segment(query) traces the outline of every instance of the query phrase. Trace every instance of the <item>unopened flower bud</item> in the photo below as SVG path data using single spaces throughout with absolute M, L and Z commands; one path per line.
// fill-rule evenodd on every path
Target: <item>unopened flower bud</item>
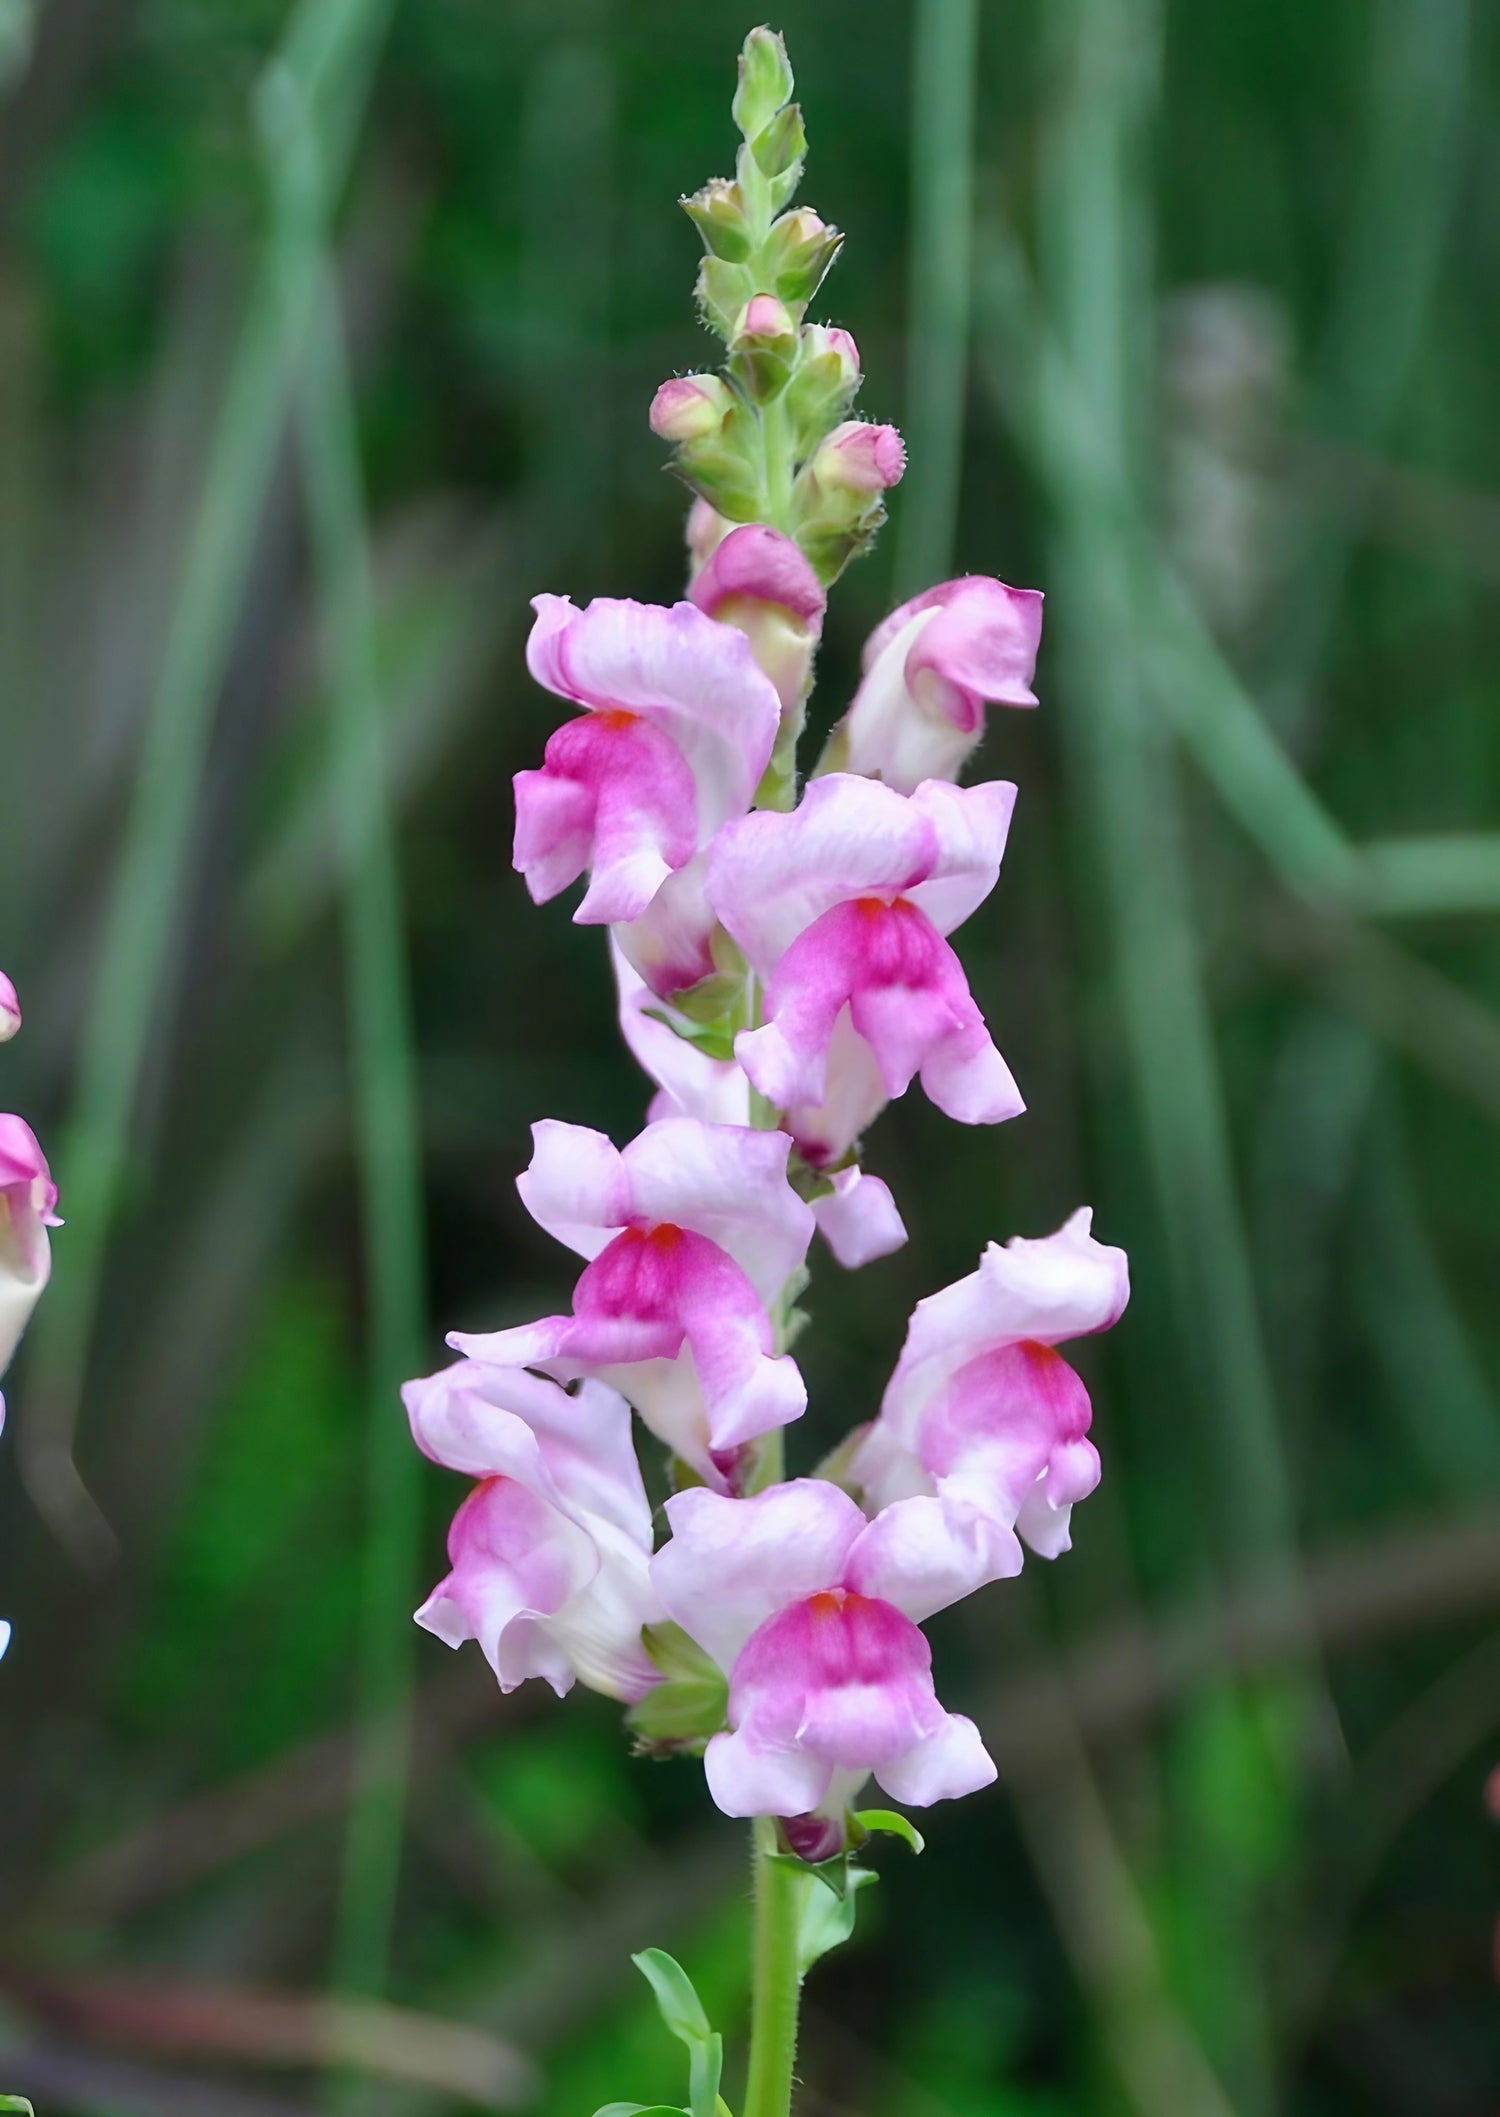
M 730 392 L 717 374 L 704 374 L 669 379 L 657 389 L 648 415 L 652 431 L 660 438 L 675 444 L 702 440 L 718 431 L 733 402 Z
M 759 293 L 747 305 L 737 320 L 733 341 L 736 347 L 750 341 L 778 351 L 788 351 L 795 342 L 796 329 L 794 321 L 785 305 L 773 296 Z
M 827 597 L 812 567 L 792 540 L 764 524 L 745 524 L 724 537 L 695 576 L 688 594 L 699 609 L 745 633 L 760 665 L 775 685 L 785 713 L 799 711 L 809 687 L 813 657 L 820 634 Z
M 697 228 L 706 250 L 712 255 L 732 263 L 742 262 L 751 255 L 752 243 L 740 186 L 727 179 L 715 178 L 696 193 L 680 200 L 682 207 Z
M 815 325 L 802 327 L 802 351 L 787 389 L 785 404 L 792 425 L 796 455 L 803 459 L 813 456 L 821 439 L 848 414 L 861 380 L 859 351 L 851 334 L 841 329 Z
M 849 420 L 835 429 L 819 448 L 812 465 L 815 476 L 821 485 L 858 493 L 874 493 L 895 485 L 903 476 L 907 458 L 902 437 L 895 427 Z
M 783 215 L 771 227 L 762 255 L 762 273 L 781 299 L 800 308 L 810 300 L 836 257 L 844 239 L 840 231 L 825 224 L 816 213 L 804 207 Z
M 795 181 L 788 185 L 784 181 L 799 174 L 807 146 L 805 127 L 800 107 L 792 103 L 777 113 L 764 128 L 749 139 L 750 152 L 756 165 L 765 177 L 783 180 L 778 203 L 795 190 Z
M 0 973 L 0 1042 L 7 1041 L 14 1036 L 21 1026 L 21 1010 L 13 983 L 4 973 Z
M 796 323 L 787 307 L 772 295 L 762 293 L 754 296 L 740 313 L 729 341 L 732 353 L 736 356 L 736 373 L 758 403 L 765 403 L 779 395 L 789 381 L 798 346 Z
M 850 332 L 840 327 L 811 325 L 804 328 L 804 361 L 832 359 L 840 379 L 850 390 L 857 386 L 862 376 L 861 359 L 856 341 Z
M 782 36 L 766 27 L 757 27 L 748 34 L 738 64 L 739 80 L 731 111 L 736 125 L 747 141 L 759 133 L 788 102 L 793 91 L 794 79 Z

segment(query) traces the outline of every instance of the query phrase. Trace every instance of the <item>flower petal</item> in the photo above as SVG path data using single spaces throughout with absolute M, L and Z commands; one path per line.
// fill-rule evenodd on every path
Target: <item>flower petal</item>
M 589 1128 L 548 1119 L 532 1125 L 533 1161 L 516 1182 L 521 1199 L 536 1223 L 586 1260 L 595 1257 L 630 1219 L 629 1193 L 620 1153 L 605 1135 Z
M 634 1224 L 672 1223 L 706 1237 L 736 1261 L 765 1303 L 773 1301 L 792 1272 L 803 1262 L 815 1227 L 812 1211 L 787 1182 L 786 1169 L 791 1142 L 785 1134 L 679 1118 L 653 1122 L 624 1149 L 621 1161 L 628 1185 Z
M 940 1726 L 897 1759 L 877 1767 L 876 1776 L 887 1795 L 907 1806 L 926 1807 L 940 1800 L 961 1797 L 994 1782 L 999 1774 L 973 1722 L 964 1716 L 948 1714 Z
M 865 1530 L 850 1555 L 847 1574 L 849 1585 L 862 1595 L 881 1599 L 917 1623 L 958 1601 L 989 1582 L 1021 1573 L 1022 1553 L 1014 1532 L 971 1508 L 947 1504 L 943 1499 L 915 1496 L 886 1505 Z
M 817 1226 L 840 1265 L 852 1270 L 895 1251 L 907 1242 L 907 1231 L 889 1187 L 882 1180 L 853 1166 L 834 1173 L 832 1192 L 812 1202 Z
M 825 1796 L 834 1777 L 833 1768 L 794 1742 L 771 1742 L 752 1726 L 738 1731 L 714 1735 L 707 1747 L 704 1763 L 709 1792 L 722 1813 L 739 1819 L 762 1815 L 794 1817 L 815 1809 Z
M 731 1499 L 700 1489 L 685 1490 L 665 1502 L 672 1537 L 651 1563 L 654 1583 L 669 1614 L 729 1673 L 744 1645 L 762 1623 L 792 1601 L 839 1584 L 848 1554 L 866 1525 L 864 1515 L 847 1495 L 823 1480 L 799 1478 L 747 1499 Z

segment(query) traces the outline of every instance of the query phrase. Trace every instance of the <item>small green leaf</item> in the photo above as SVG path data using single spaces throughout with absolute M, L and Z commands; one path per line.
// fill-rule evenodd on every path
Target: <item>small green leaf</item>
M 704 2041 L 712 2034 L 710 2023 L 688 1975 L 673 1957 L 660 1949 L 649 1948 L 632 1956 L 632 1961 L 652 1987 L 664 2022 L 674 2035 L 689 2045 Z
M 731 1018 L 726 1015 L 711 1023 L 692 1024 L 665 1011 L 647 1007 L 644 1011 L 648 1017 L 671 1029 L 678 1037 L 711 1058 L 719 1060 L 733 1059 L 736 1029 Z
M 920 1855 L 925 1850 L 925 1841 L 907 1817 L 897 1812 L 878 1808 L 854 1812 L 854 1820 L 867 1835 L 888 1834 L 903 1840 L 914 1854 Z
M 843 1893 L 835 1893 L 831 1887 L 807 1890 L 799 1923 L 798 1951 L 800 1968 L 804 1975 L 823 1955 L 849 1939 L 854 1931 L 858 1891 L 879 1879 L 873 1871 L 849 1865 Z
M 652 1986 L 665 2026 L 688 2047 L 690 2055 L 690 2117 L 716 2117 L 722 2068 L 722 2038 L 713 2031 L 689 1976 L 675 1960 L 662 1950 L 651 1948 L 634 1955 L 631 1959 Z
M 0 2112 L 21 2113 L 21 2117 L 36 2117 L 32 2103 L 25 2098 L 6 2095 L 0 2095 Z

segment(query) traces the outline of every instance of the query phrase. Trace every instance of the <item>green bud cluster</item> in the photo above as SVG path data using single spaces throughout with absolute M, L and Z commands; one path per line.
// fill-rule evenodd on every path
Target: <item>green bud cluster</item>
M 742 137 L 734 179 L 716 178 L 681 202 L 704 244 L 695 293 L 702 319 L 727 347 L 720 391 L 705 387 L 689 413 L 657 428 L 675 444 L 674 468 L 695 492 L 731 523 L 762 521 L 796 539 L 826 584 L 869 542 L 885 517 L 880 493 L 817 474 L 818 446 L 850 415 L 860 380 L 857 356 L 848 334 L 805 322 L 805 311 L 842 247 L 843 235 L 806 206 L 793 206 L 806 158 L 806 133 L 782 36 L 763 26 L 750 32 L 741 55 L 732 115 Z

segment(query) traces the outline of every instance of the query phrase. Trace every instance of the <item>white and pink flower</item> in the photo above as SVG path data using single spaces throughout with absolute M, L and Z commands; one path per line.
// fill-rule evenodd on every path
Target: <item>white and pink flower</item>
M 591 881 L 574 917 L 581 923 L 628 921 L 644 912 L 667 880 L 687 866 L 726 820 L 747 810 L 776 740 L 781 703 L 743 636 L 684 602 L 668 608 L 600 598 L 578 611 L 567 597 L 541 595 L 527 650 L 528 666 L 539 684 L 586 709 L 549 738 L 543 768 L 515 774 L 516 821 L 514 859 L 536 903 L 548 901 L 588 869 Z
M 0 1113 L 0 1377 L 10 1363 L 33 1310 L 50 1276 L 51 1260 L 48 1230 L 61 1224 L 56 1216 L 57 1191 L 39 1144 L 29 1126 L 18 1116 Z
M 1069 1548 L 1071 1508 L 1093 1490 L 1100 1478 L 1099 1456 L 1089 1436 L 1091 1405 L 1084 1383 L 1054 1348 L 1061 1342 L 1109 1328 L 1124 1310 L 1130 1293 L 1126 1253 L 1092 1238 L 1090 1209 L 1082 1208 L 1051 1236 L 988 1246 L 976 1272 L 918 1303 L 880 1412 L 853 1460 L 852 1475 L 876 1507 L 923 1496 L 941 1503 L 957 1536 L 982 1538 L 985 1523 L 995 1534 L 991 1562 L 998 1572 L 1020 1570 L 1021 1556 L 1015 1533 L 1040 1555 L 1052 1557 Z
M 995 1047 L 947 936 L 986 898 L 998 876 L 1015 795 L 1012 783 L 995 782 L 965 790 L 933 780 L 908 797 L 867 779 L 837 773 L 812 783 L 793 813 L 759 812 L 726 826 L 710 852 L 706 887 L 709 902 L 764 984 L 764 1025 L 739 1033 L 734 1052 L 755 1088 L 779 1109 L 805 1157 L 818 1165 L 841 1160 L 884 1101 L 903 1094 L 915 1076 L 936 1106 L 963 1123 L 995 1123 L 1025 1107 L 1009 1070 Z
M 871 635 L 863 652 L 863 681 L 833 741 L 830 759 L 842 770 L 879 779 L 900 791 L 913 792 L 926 779 L 956 779 L 983 735 L 987 703 L 1030 708 L 1038 703 L 1031 688 L 1041 631 L 1043 598 L 1039 591 L 1012 588 L 994 578 L 977 576 L 946 582 L 900 606 Z
M 8 1041 L 19 1031 L 22 1022 L 21 1009 L 14 985 L 7 975 L 0 971 L 0 1042 Z
M 619 994 L 619 1017 L 624 1041 L 658 1090 L 648 1106 L 648 1120 L 684 1115 L 712 1123 L 748 1125 L 751 1119 L 750 1083 L 736 1061 L 713 1057 L 690 1039 L 691 1023 L 681 1017 L 682 1033 L 673 1027 L 671 1008 L 657 999 L 616 945 L 613 958 Z M 831 1188 L 812 1198 L 816 1226 L 839 1264 L 851 1270 L 894 1252 L 906 1242 L 908 1234 L 890 1189 L 883 1180 L 851 1165 L 830 1174 Z
M 453 1648 L 472 1638 L 478 1642 L 504 1691 L 539 1676 L 562 1696 L 575 1682 L 633 1703 L 659 1679 L 642 1643 L 642 1629 L 664 1615 L 648 1575 L 652 1544 L 651 1512 L 633 1447 L 629 1406 L 615 1391 L 591 1379 L 573 1393 L 538 1375 L 464 1359 L 429 1377 L 406 1384 L 403 1394 L 416 1443 L 432 1460 L 479 1480 L 454 1517 L 447 1543 L 451 1570 L 417 1613 L 417 1622 Z
M 717 1663 L 729 1679 L 728 1730 L 712 1737 L 704 1759 L 710 1792 L 725 1814 L 801 1818 L 841 1811 L 872 1772 L 889 1796 L 918 1807 L 973 1791 L 995 1779 L 995 1769 L 971 1720 L 944 1711 L 934 1695 L 929 1647 L 917 1625 L 974 1584 L 961 1563 L 956 1571 L 944 1524 L 929 1502 L 915 1502 L 921 1525 L 911 1527 L 913 1508 L 893 1509 L 871 1524 L 847 1495 L 825 1481 L 805 1478 L 738 1501 L 697 1488 L 666 1502 L 672 1536 L 652 1562 L 652 1578 L 667 1612 Z
M 705 1478 L 722 1483 L 743 1444 L 800 1416 L 806 1405 L 806 1390 L 793 1359 L 776 1353 L 770 1308 L 805 1256 L 814 1225 L 812 1212 L 786 1181 L 789 1140 L 785 1134 L 670 1117 L 648 1125 L 622 1152 L 598 1131 L 548 1120 L 533 1127 L 534 1157 L 517 1188 L 537 1222 L 588 1262 L 574 1289 L 572 1313 L 486 1335 L 454 1333 L 449 1342 L 458 1350 L 495 1365 L 535 1367 L 563 1381 L 591 1374 L 623 1391 L 653 1431 Z

